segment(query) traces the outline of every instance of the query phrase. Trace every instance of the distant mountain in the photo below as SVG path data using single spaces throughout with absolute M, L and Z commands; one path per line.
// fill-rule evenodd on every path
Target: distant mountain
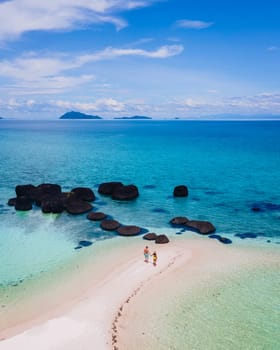
M 129 117 L 116 117 L 113 119 L 119 119 L 130 120 L 134 120 L 138 119 L 136 120 L 142 119 L 140 120 L 146 119 L 144 120 L 148 119 L 152 119 L 151 117 L 143 116 L 133 116 Z
M 70 111 L 72 112 L 68 112 L 61 116 L 59 119 L 80 119 L 78 120 L 85 119 L 102 119 L 101 117 L 97 116 L 90 115 L 74 111 Z

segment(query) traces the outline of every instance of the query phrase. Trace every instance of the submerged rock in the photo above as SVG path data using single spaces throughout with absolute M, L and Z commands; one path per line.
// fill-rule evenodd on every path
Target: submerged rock
M 216 229 L 214 225 L 210 222 L 206 221 L 194 220 L 189 220 L 188 222 L 184 224 L 187 227 L 196 231 L 201 234 L 205 234 L 206 235 L 211 233 L 215 231 Z
M 265 203 L 265 208 L 270 211 L 280 211 L 280 204 L 270 203 Z
M 233 242 L 228 238 L 224 237 L 220 237 L 219 241 L 224 244 L 230 244 Z
M 220 239 L 221 236 L 216 234 L 212 234 L 212 235 L 207 236 L 212 239 Z
M 124 185 L 120 182 L 108 182 L 104 183 L 101 183 L 98 188 L 98 192 L 101 194 L 106 195 L 112 195 L 112 194 L 117 187 L 123 186 Z
M 86 240 L 82 240 L 80 241 L 79 242 L 79 246 L 86 247 L 90 246 L 91 244 L 92 246 L 92 242 Z
M 280 204 L 277 204 L 269 202 L 257 202 L 252 205 L 251 210 L 255 212 L 273 211 L 280 211 Z
M 89 214 L 88 212 L 87 219 L 88 219 L 92 221 L 99 221 L 105 219 L 107 216 L 108 215 L 102 212 L 90 212 Z
M 157 236 L 157 234 L 155 233 L 148 233 L 144 235 L 143 238 L 143 239 L 153 241 L 151 240 L 156 240 Z
M 157 213 L 165 213 L 165 214 L 169 213 L 168 210 L 161 208 L 155 208 L 151 210 L 152 212 Z
M 129 225 L 127 226 L 122 226 L 118 228 L 117 229 L 118 234 L 124 236 L 133 236 L 137 235 L 141 232 L 141 228 L 137 226 Z
M 249 233 L 245 233 L 235 234 L 235 236 L 240 238 L 243 239 L 249 238 L 253 239 L 258 237 L 258 235 L 257 234 L 248 232 Z
M 71 190 L 71 192 L 74 193 L 74 194 L 76 198 L 81 200 L 88 201 L 90 202 L 95 200 L 95 195 L 93 191 L 89 188 L 85 187 L 78 187 Z
M 160 235 L 158 235 L 155 240 L 155 243 L 160 244 L 164 244 L 169 243 L 169 240 L 167 236 L 162 234 Z
M 106 220 L 101 221 L 100 226 L 103 230 L 111 231 L 115 231 L 116 229 L 120 227 L 121 224 L 118 221 L 114 220 L 104 219 Z
M 112 199 L 117 200 L 132 200 L 138 197 L 139 196 L 139 192 L 137 186 L 133 185 L 123 185 L 115 188 L 111 196 Z
M 183 217 L 175 217 L 169 221 L 173 225 L 179 226 L 177 225 L 182 225 L 186 224 L 189 220 L 188 218 L 181 216 Z
M 232 242 L 229 238 L 223 237 L 219 235 L 213 234 L 214 235 L 210 235 L 209 238 L 216 239 L 222 243 L 225 244 L 231 244 Z
M 77 215 L 78 214 L 82 214 L 92 210 L 93 206 L 89 203 L 88 202 L 77 199 L 71 199 L 67 201 L 66 206 L 66 211 L 71 214 Z
M 265 210 L 257 206 L 254 206 L 250 209 L 254 212 L 262 212 Z

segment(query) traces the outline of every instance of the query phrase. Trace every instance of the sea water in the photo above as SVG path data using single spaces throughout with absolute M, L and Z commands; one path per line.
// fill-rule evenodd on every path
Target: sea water
M 153 120 L 131 121 L 126 120 L 70 121 L 63 120 L 51 121 L 34 121 L 0 120 L 0 288 L 20 288 L 23 281 L 39 278 L 43 274 L 78 257 L 81 252 L 75 249 L 80 240 L 88 240 L 94 244 L 97 240 L 114 239 L 115 233 L 102 231 L 97 223 L 88 221 L 85 215 L 75 216 L 65 213 L 59 215 L 44 214 L 35 205 L 32 211 L 16 212 L 14 208 L 7 205 L 8 199 L 15 196 L 15 185 L 22 184 L 58 183 L 65 192 L 79 186 L 85 186 L 93 189 L 97 198 L 93 204 L 95 211 L 102 211 L 123 224 L 134 224 L 155 232 L 162 232 L 168 228 L 169 234 L 187 234 L 176 228 L 170 231 L 169 221 L 175 216 L 183 216 L 194 219 L 211 221 L 216 227 L 216 233 L 229 238 L 236 244 L 280 247 L 280 121 L 215 122 L 201 121 L 157 121 Z M 98 194 L 98 184 L 109 181 L 120 181 L 124 184 L 136 184 L 141 195 L 133 202 L 119 202 Z M 189 194 L 188 198 L 173 198 L 174 186 L 182 184 L 188 185 Z M 257 234 L 257 238 L 242 240 L 235 235 L 245 233 Z M 260 211 L 253 211 L 254 206 Z
M 199 281 L 191 281 L 196 274 L 188 275 L 181 272 L 175 281 L 172 275 L 160 289 L 147 288 L 137 299 L 138 306 L 131 305 L 127 310 L 128 314 L 119 326 L 122 342 L 120 348 L 125 350 L 158 349 L 179 350 L 183 349 L 200 350 L 232 350 L 236 349 L 245 350 L 279 350 L 280 335 L 279 330 L 280 317 L 279 306 L 279 288 L 280 282 L 279 271 L 280 263 L 276 259 L 271 265 L 263 262 L 258 266 L 243 265 L 238 267 L 232 261 L 232 266 L 223 271 L 218 271 L 215 267 L 208 270 L 200 271 Z M 129 345 L 126 347 L 126 338 Z M 185 271 L 189 268 L 187 263 Z M 234 273 L 230 272 L 233 267 Z
M 27 212 L 16 212 L 14 208 L 7 205 L 8 199 L 15 196 L 15 185 L 22 184 L 59 183 L 66 192 L 77 186 L 92 187 L 97 197 L 94 209 L 108 214 L 123 224 L 135 224 L 147 229 L 161 229 L 169 227 L 169 220 L 175 216 L 186 216 L 190 219 L 209 220 L 217 227 L 217 233 L 241 242 L 240 238 L 233 236 L 240 233 L 253 233 L 258 235 L 257 241 L 262 244 L 278 244 L 280 240 L 280 122 L 211 122 L 179 121 L 17 121 L 0 120 L 0 157 L 1 161 L 0 180 L 0 280 L 2 285 L 33 276 L 57 264 L 62 263 L 76 253 L 75 248 L 80 240 L 95 240 L 113 238 L 115 234 L 102 231 L 97 223 L 89 222 L 84 215 L 74 217 L 65 213 L 58 215 L 42 214 L 39 207 Z M 121 181 L 125 184 L 136 184 L 141 195 L 133 202 L 114 201 L 97 193 L 98 184 L 108 181 Z M 184 184 L 189 188 L 189 198 L 176 198 L 172 196 L 174 186 Z M 253 206 L 260 208 L 259 213 L 252 210 Z M 174 234 L 181 232 L 177 229 Z

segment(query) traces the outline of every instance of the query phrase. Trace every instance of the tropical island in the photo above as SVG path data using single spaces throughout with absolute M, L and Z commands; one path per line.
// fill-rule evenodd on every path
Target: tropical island
M 90 119 L 99 119 L 97 120 L 103 119 L 102 117 L 95 115 L 91 115 L 76 111 L 72 111 L 68 112 L 59 117 L 59 119 L 68 119 L 66 120 L 73 119 L 77 120 Z M 146 116 L 140 116 L 137 115 L 128 117 L 127 116 L 123 117 L 115 117 L 112 119 L 125 120 L 150 120 L 153 118 Z
M 68 112 L 62 115 L 59 119 L 79 119 L 77 120 L 86 119 L 103 119 L 99 116 L 94 115 L 90 115 L 83 113 L 75 111 L 70 111 L 72 112 Z

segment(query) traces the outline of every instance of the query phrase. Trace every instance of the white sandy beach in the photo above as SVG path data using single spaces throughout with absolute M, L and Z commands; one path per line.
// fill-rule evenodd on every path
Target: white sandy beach
M 141 314 L 147 300 L 159 295 L 173 294 L 176 298 L 176 292 L 183 288 L 195 288 L 202 280 L 220 277 L 223 273 L 234 274 L 236 270 L 243 265 L 256 263 L 262 260 L 258 253 L 231 246 L 225 246 L 216 241 L 203 238 L 191 239 L 184 239 L 177 237 L 166 245 L 158 245 L 148 242 L 151 251 L 156 250 L 158 254 L 158 263 L 155 268 L 152 263 L 144 263 L 142 253 L 146 242 L 137 237 L 130 246 L 118 247 L 118 253 L 109 250 L 94 268 L 89 267 L 86 272 L 78 277 L 57 294 L 59 305 L 54 303 L 47 311 L 47 303 L 42 309 L 42 313 L 36 317 L 26 317 L 25 321 L 8 329 L 2 329 L 0 333 L 1 338 L 0 349 L 5 350 L 27 349 L 32 350 L 59 350 L 96 349 L 100 350 L 113 349 L 131 349 L 137 338 L 131 333 L 130 322 L 135 317 L 141 319 Z M 43 298 L 40 303 L 45 303 Z M 148 308 L 153 308 L 151 303 Z

